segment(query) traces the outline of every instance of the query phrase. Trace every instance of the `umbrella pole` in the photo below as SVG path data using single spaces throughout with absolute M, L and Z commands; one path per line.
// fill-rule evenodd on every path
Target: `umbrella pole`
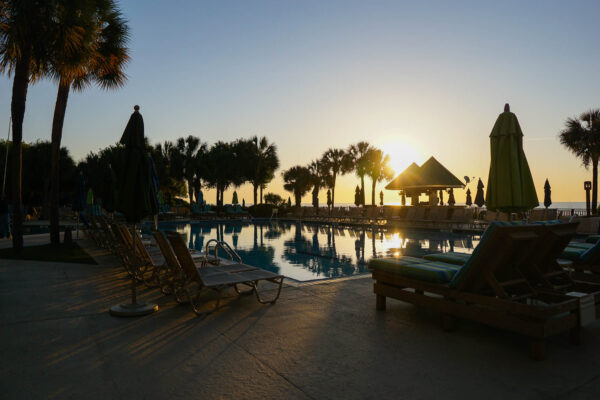
M 109 311 L 111 315 L 122 317 L 133 317 L 147 315 L 158 311 L 158 305 L 152 303 L 144 304 L 137 304 L 136 287 L 136 278 L 135 273 L 132 274 L 131 297 L 131 304 L 123 304 L 111 307 Z M 137 260 L 137 249 L 135 236 L 132 236 L 132 241 L 134 260 Z M 134 228 L 133 235 L 137 235 L 136 225 L 134 223 Z

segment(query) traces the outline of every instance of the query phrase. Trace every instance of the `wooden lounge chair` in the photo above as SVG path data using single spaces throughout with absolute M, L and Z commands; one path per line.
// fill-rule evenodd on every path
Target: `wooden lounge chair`
M 240 263 L 235 263 L 216 266 L 207 263 L 199 268 L 196 266 L 188 248 L 179 234 L 167 231 L 166 235 L 178 262 L 178 266 L 184 279 L 180 288 L 175 288 L 179 292 L 183 292 L 190 303 L 194 312 L 199 315 L 207 314 L 216 310 L 219 306 L 222 290 L 233 287 L 239 295 L 243 293 L 238 289 L 239 285 L 246 286 L 251 289 L 243 294 L 254 293 L 261 304 L 274 304 L 279 297 L 284 277 L 265 270 Z M 268 281 L 278 285 L 277 294 L 271 299 L 265 300 L 260 296 L 258 285 L 259 281 Z M 201 296 L 209 289 L 216 291 L 218 295 L 214 307 L 207 311 L 202 311 L 202 305 Z
M 528 262 L 528 252 L 537 242 L 540 237 L 533 226 L 502 226 L 493 223 L 482 237 L 481 241 L 466 264 L 462 266 L 420 259 L 375 259 L 370 261 L 369 266 L 372 270 L 377 309 L 385 310 L 387 296 L 440 311 L 444 314 L 444 326 L 449 329 L 453 317 L 465 318 L 528 336 L 532 339 L 531 355 L 538 360 L 545 357 L 545 339 L 549 336 L 565 331 L 578 333 L 580 328 L 580 300 L 576 297 L 552 290 L 540 290 L 534 287 L 521 272 L 522 264 Z

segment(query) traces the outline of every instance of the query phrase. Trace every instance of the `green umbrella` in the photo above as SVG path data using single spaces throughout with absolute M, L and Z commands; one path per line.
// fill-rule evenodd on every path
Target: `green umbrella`
M 145 149 L 144 132 L 144 125 L 142 116 L 139 112 L 139 106 L 136 106 L 134 112 L 131 116 L 120 141 L 125 147 L 125 161 L 124 169 L 120 174 L 120 179 L 119 202 L 117 206 L 117 211 L 121 212 L 129 223 L 137 223 L 146 216 L 157 214 L 158 209 L 157 200 L 151 176 L 151 165 Z
M 491 158 L 486 197 L 486 205 L 488 210 L 499 210 L 505 212 L 521 212 L 537 207 L 539 203 L 532 177 L 522 146 L 523 134 L 515 114 L 510 112 L 509 104 L 506 104 L 504 113 L 500 114 L 490 134 L 491 152 Z

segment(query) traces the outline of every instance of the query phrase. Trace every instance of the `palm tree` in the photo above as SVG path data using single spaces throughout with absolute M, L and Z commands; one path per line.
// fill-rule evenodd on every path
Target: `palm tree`
M 384 155 L 382 150 L 373 148 L 368 151 L 366 156 L 367 162 L 366 174 L 372 179 L 372 206 L 376 205 L 375 199 L 376 187 L 376 183 L 380 182 L 384 179 L 392 179 L 394 172 L 389 164 L 390 160 L 388 155 Z
M 53 20 L 57 3 L 41 0 L 20 1 L 16 0 L 3 0 L 1 4 L 0 23 L 0 72 L 7 72 L 9 76 L 14 74 L 11 105 L 11 112 L 13 139 L 12 150 L 12 161 L 13 245 L 13 253 L 20 257 L 23 245 L 22 228 L 22 143 L 23 125 L 28 87 L 30 82 L 34 82 L 44 74 L 46 65 L 49 60 L 50 46 L 56 24 Z
M 370 143 L 363 141 L 357 143 L 350 146 L 347 152 L 351 155 L 356 175 L 360 177 L 361 183 L 360 189 L 361 203 L 364 207 L 365 203 L 364 176 L 365 177 L 368 163 L 366 155 L 371 148 Z
M 587 168 L 592 164 L 592 210 L 593 214 L 597 214 L 598 187 L 598 162 L 600 158 L 600 109 L 591 110 L 580 115 L 579 119 L 575 118 L 568 118 L 565 124 L 566 128 L 560 133 L 559 138 L 562 145 L 563 145 L 582 160 L 583 165 Z
M 58 7 L 56 19 L 58 27 L 51 57 L 49 74 L 59 83 L 52 127 L 52 150 L 50 174 L 50 236 L 52 244 L 60 244 L 59 231 L 58 210 L 60 193 L 59 188 L 59 160 L 63 126 L 70 89 L 83 90 L 93 82 L 103 89 L 108 89 L 122 87 L 126 80 L 123 68 L 129 59 L 128 50 L 125 46 L 128 39 L 128 28 L 118 8 L 112 0 L 68 0 L 65 7 Z
M 295 203 L 297 207 L 301 207 L 301 198 L 309 191 L 312 186 L 312 176 L 308 168 L 300 166 L 294 166 L 282 173 L 285 184 L 284 185 L 284 189 L 290 192 L 292 192 L 295 197 Z
M 257 195 L 258 190 L 260 187 L 260 203 L 263 204 L 263 190 L 266 186 L 274 177 L 275 172 L 279 167 L 279 159 L 277 155 L 277 146 L 273 143 L 269 143 L 266 137 L 262 137 L 259 139 L 256 135 L 250 139 L 252 146 L 252 161 L 253 173 L 250 174 L 249 180 L 253 187 L 254 205 L 258 204 Z
M 197 153 L 200 148 L 207 148 L 205 144 L 201 142 L 199 138 L 190 135 L 186 138 L 178 138 L 176 146 L 181 158 L 182 174 L 187 182 L 190 208 L 193 202 L 194 182 L 196 173 L 197 161 Z
M 352 157 L 342 149 L 328 149 L 323 155 L 321 161 L 322 166 L 325 173 L 324 177 L 327 185 L 331 190 L 332 208 L 335 204 L 335 191 L 336 179 L 338 174 L 345 174 L 352 170 Z

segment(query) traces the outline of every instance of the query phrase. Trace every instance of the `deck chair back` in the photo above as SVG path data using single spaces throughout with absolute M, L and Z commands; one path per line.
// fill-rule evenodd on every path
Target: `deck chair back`
M 181 267 L 188 279 L 202 281 L 201 277 L 196 268 L 196 266 L 187 246 L 179 233 L 173 232 L 166 232 L 167 237 L 175 255 Z
M 459 290 L 468 291 L 476 293 L 494 293 L 497 297 L 504 298 L 527 297 L 533 295 L 534 291 L 519 268 L 527 259 L 528 253 L 531 247 L 537 240 L 536 227 L 528 226 L 501 226 L 493 223 L 484 234 L 479 244 L 468 261 L 452 280 L 451 286 Z

